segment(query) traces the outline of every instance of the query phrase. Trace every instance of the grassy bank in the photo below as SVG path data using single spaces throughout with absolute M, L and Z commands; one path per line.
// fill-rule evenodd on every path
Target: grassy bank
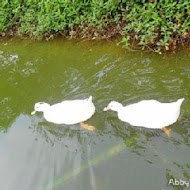
M 126 48 L 150 48 L 155 51 L 166 50 L 175 50 L 179 44 L 182 44 L 188 42 L 190 38 L 190 4 L 189 0 L 167 0 L 165 1 L 153 0 L 87 0 L 8 0 L 2 0 L 0 3 L 0 34 L 2 37 L 9 36 L 19 36 L 40 39 L 50 39 L 58 35 L 62 35 L 73 38 L 108 39 L 119 35 L 123 36 L 121 42 Z

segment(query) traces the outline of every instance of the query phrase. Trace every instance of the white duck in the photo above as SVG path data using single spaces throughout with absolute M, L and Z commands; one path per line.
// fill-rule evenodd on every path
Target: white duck
M 124 107 L 123 105 L 119 103 L 114 101 L 110 102 L 108 106 L 103 110 L 105 111 L 112 110 L 118 112 L 118 118 L 123 121 L 128 123 L 134 126 L 139 126 L 154 129 L 163 128 L 164 132 L 169 136 L 170 132 L 166 127 L 176 122 L 179 117 L 180 111 L 180 107 L 182 103 L 185 99 L 183 98 L 176 101 L 177 102 L 167 103 L 162 103 L 155 100 L 144 100 Z
M 92 101 L 92 96 L 89 97 L 89 98 L 82 100 L 66 100 L 59 103 L 53 105 L 49 105 L 49 104 L 44 102 L 40 102 L 36 103 L 34 107 L 34 111 L 30 114 L 33 115 L 38 111 L 39 112 L 43 112 L 44 116 L 45 119 L 50 122 L 57 124 L 65 124 L 70 125 L 78 123 L 83 127 L 89 130 L 94 130 L 94 127 L 92 126 L 87 126 L 89 125 L 83 123 L 83 121 L 85 121 L 89 119 L 95 112 L 95 107 Z

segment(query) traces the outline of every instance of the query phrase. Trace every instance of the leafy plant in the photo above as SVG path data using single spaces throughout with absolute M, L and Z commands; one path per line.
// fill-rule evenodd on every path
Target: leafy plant
M 61 34 L 74 38 L 78 37 L 95 39 L 98 38 L 111 38 L 118 35 L 122 36 L 121 43 L 127 48 L 132 48 L 139 47 L 144 48 L 149 47 L 156 51 L 163 49 L 166 50 L 175 49 L 176 45 L 182 42 L 188 41 L 190 37 L 190 2 L 187 0 L 182 1 L 170 0 L 163 1 L 155 0 L 98 0 L 32 0 L 1 0 L 0 5 L 0 35 L 18 35 L 38 39 L 47 38 L 45 39 L 50 39 L 54 36 Z

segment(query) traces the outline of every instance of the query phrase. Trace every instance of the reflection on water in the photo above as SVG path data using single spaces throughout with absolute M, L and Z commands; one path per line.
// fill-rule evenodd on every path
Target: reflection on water
M 0 148 L 0 175 L 1 189 L 6 190 L 14 189 L 25 190 L 35 189 L 39 190 L 96 189 L 136 189 L 170 189 L 167 183 L 170 177 L 186 180 L 190 179 L 190 167 L 189 163 L 190 145 L 189 139 L 190 135 L 190 102 L 189 98 L 190 92 L 190 77 L 189 52 L 182 51 L 175 55 L 169 55 L 164 59 L 159 55 L 139 52 L 131 53 L 116 47 L 114 43 L 94 42 L 77 42 L 57 40 L 49 42 L 36 42 L 16 40 L 9 40 L 5 43 L 1 42 L 0 47 Z M 185 97 L 181 112 L 181 120 L 170 127 L 172 131 L 170 139 L 160 130 L 151 130 L 133 127 L 118 120 L 115 112 L 103 113 L 103 108 L 112 100 L 119 101 L 125 105 L 145 99 L 155 99 L 165 102 L 175 101 L 181 97 Z M 95 131 L 91 132 L 84 130 L 78 125 L 67 126 L 54 124 L 46 122 L 40 113 L 32 117 L 30 114 L 36 102 L 43 101 L 53 104 L 65 99 L 85 98 L 93 95 L 93 100 L 96 106 L 96 113 L 87 123 L 96 127 Z

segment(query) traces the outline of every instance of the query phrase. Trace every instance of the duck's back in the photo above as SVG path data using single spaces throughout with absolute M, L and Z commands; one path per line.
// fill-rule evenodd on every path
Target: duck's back
M 161 103 L 155 100 L 143 100 L 143 101 L 124 107 L 122 112 L 118 113 L 118 117 L 122 120 L 127 122 L 135 126 L 140 126 L 150 128 L 160 128 L 173 124 L 177 119 L 179 116 L 180 108 L 181 107 L 176 105 L 177 102 L 167 103 Z
M 93 103 L 86 100 L 74 100 L 70 101 L 64 101 L 60 103 L 52 105 L 50 109 L 45 113 L 44 114 L 45 119 L 51 122 L 58 124 L 75 124 L 84 121 L 88 120 L 94 113 L 95 112 L 95 108 Z

